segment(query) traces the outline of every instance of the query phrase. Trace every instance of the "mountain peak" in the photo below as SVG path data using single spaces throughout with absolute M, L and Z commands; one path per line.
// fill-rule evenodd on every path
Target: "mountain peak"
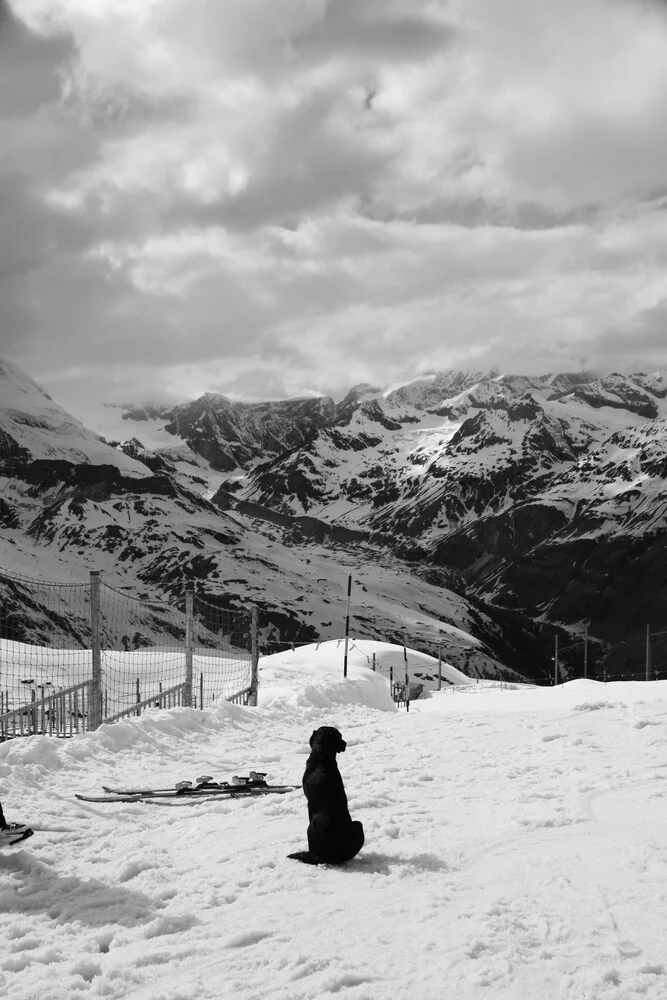
M 9 475 L 18 465 L 23 466 L 36 460 L 57 461 L 78 464 L 115 466 L 128 475 L 151 475 L 146 467 L 115 450 L 63 409 L 15 364 L 0 358 L 0 434 L 2 441 L 0 456 L 0 467 Z

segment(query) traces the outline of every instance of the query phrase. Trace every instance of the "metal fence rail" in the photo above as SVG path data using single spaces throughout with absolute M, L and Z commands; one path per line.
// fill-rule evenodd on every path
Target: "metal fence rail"
M 33 690 L 30 702 L 10 711 L 0 715 L 0 739 L 4 740 L 12 737 L 45 734 L 63 737 L 71 736 L 88 728 L 87 724 L 91 714 L 91 699 L 93 695 L 93 681 L 86 681 L 80 684 L 49 693 L 41 698 L 37 699 Z
M 157 697 L 153 696 L 139 700 L 132 706 L 119 712 L 112 716 L 105 716 L 103 720 L 104 724 L 114 723 L 120 719 L 135 716 L 139 717 L 144 709 L 151 708 L 165 709 L 183 705 L 186 688 L 185 682 L 168 689 L 160 691 Z

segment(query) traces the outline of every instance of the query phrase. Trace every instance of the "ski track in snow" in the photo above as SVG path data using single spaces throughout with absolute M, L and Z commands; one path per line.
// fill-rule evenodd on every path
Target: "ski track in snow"
M 26 845 L 0 853 L 0 992 L 9 999 L 95 997 L 177 1000 L 238 997 L 248 1000 L 313 1000 L 339 994 L 351 1000 L 426 1000 L 449 997 L 465 1000 L 664 1000 L 667 990 L 667 682 L 645 685 L 575 682 L 557 690 L 451 689 L 412 704 L 410 713 L 392 710 L 384 679 L 358 666 L 345 683 L 338 661 L 309 675 L 300 650 L 289 687 L 290 653 L 264 659 L 260 709 L 220 704 L 203 712 L 184 709 L 156 712 L 62 742 L 38 736 L 0 745 L 0 790 L 7 817 L 33 824 L 36 834 Z M 254 768 L 268 771 L 270 782 L 299 782 L 313 727 L 337 724 L 349 745 L 339 760 L 353 817 L 363 820 L 367 843 L 358 857 L 342 868 L 300 866 L 285 855 L 306 846 L 306 805 L 300 789 L 283 796 L 158 804 L 90 804 L 74 800 L 73 791 L 99 791 L 101 785 L 161 785 L 207 773 L 222 778 Z M 351 680 L 359 703 L 348 703 Z

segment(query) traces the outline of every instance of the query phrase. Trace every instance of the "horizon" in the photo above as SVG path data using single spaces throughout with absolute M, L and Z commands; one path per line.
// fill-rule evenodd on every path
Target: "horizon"
M 501 11 L 493 0 L 278 0 L 191 0 L 137 0 L 133 5 L 88 0 L 0 0 L 0 108 L 6 144 L 0 171 L 0 350 L 68 410 L 93 427 L 103 403 L 120 399 L 175 403 L 210 392 L 247 403 L 317 395 L 340 398 L 357 383 L 403 384 L 426 369 L 524 373 L 667 369 L 667 189 L 663 175 L 667 143 L 667 7 L 658 0 L 564 0 L 557 14 L 547 0 L 508 0 Z
M 667 368 L 655 370 L 638 369 L 622 371 L 549 371 L 530 374 L 492 369 L 485 372 L 474 371 L 467 367 L 425 371 L 401 381 L 377 385 L 358 383 L 337 394 L 303 394 L 299 396 L 270 397 L 255 399 L 234 398 L 223 393 L 208 391 L 176 399 L 165 400 L 145 398 L 109 400 L 103 402 L 92 412 L 93 419 L 86 420 L 86 415 L 68 408 L 25 370 L 9 358 L 0 357 L 0 377 L 2 373 L 2 364 L 8 362 L 26 376 L 59 407 L 104 439 L 123 439 L 120 430 L 124 424 L 125 416 L 120 416 L 121 424 L 114 424 L 113 417 L 133 408 L 161 408 L 169 410 L 176 406 L 194 402 L 205 396 L 222 397 L 234 404 L 249 406 L 309 399 L 330 399 L 338 406 L 354 389 L 364 389 L 385 397 L 396 390 L 415 382 L 442 375 L 477 375 L 480 382 L 487 379 L 522 378 L 546 379 L 558 376 L 569 376 L 586 381 L 599 381 L 617 374 L 627 378 L 642 375 L 656 375 L 667 379 Z

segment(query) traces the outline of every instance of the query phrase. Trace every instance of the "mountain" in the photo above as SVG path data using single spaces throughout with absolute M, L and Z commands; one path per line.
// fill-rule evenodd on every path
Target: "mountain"
M 602 636 L 613 645 L 605 661 L 611 672 L 633 672 L 644 653 L 639 635 L 646 623 L 665 627 L 667 587 L 667 418 L 663 417 L 612 434 L 606 441 L 551 478 L 529 498 L 505 510 L 482 517 L 440 541 L 432 552 L 433 560 L 461 572 L 470 584 L 469 592 L 535 620 L 544 615 L 551 621 L 572 624 L 587 622 L 592 633 Z M 625 646 L 628 635 L 634 635 L 634 649 Z
M 262 641 L 267 652 L 283 648 L 286 642 L 342 637 L 347 576 L 353 574 L 353 634 L 370 637 L 390 635 L 398 642 L 436 651 L 441 642 L 445 659 L 474 675 L 516 678 L 517 672 L 504 664 L 507 643 L 498 624 L 485 611 L 442 584 L 445 572 L 415 574 L 384 542 L 358 531 L 339 537 L 332 525 L 279 516 L 256 505 L 244 511 L 233 496 L 227 504 L 209 499 L 211 481 L 218 473 L 184 441 L 164 450 L 147 450 L 139 439 L 132 438 L 113 448 L 64 412 L 14 366 L 3 365 L 0 424 L 5 432 L 0 470 L 0 606 L 3 637 L 61 645 L 86 645 L 88 625 L 69 612 L 65 595 L 56 611 L 44 598 L 43 580 L 67 585 L 87 581 L 90 570 L 102 571 L 103 580 L 116 590 L 150 603 L 153 609 L 140 620 L 145 643 L 163 642 L 173 628 L 166 605 L 182 605 L 185 583 L 195 581 L 199 596 L 219 608 L 245 611 L 251 602 L 259 605 Z M 274 443 L 305 442 L 328 407 L 308 399 L 291 405 L 259 406 L 235 418 L 246 439 L 271 426 Z M 125 628 L 108 626 L 105 641 L 118 646 Z M 210 400 L 204 402 L 198 413 L 211 414 Z
M 490 512 L 500 511 L 531 496 L 544 480 L 571 466 L 578 458 L 624 425 L 638 426 L 651 416 L 667 412 L 667 402 L 650 388 L 642 391 L 635 377 L 614 376 L 581 384 L 580 376 L 531 378 L 500 376 L 487 377 L 449 398 L 432 394 L 432 381 L 420 387 L 421 395 L 410 385 L 409 402 L 400 390 L 364 398 L 332 426 L 322 429 L 307 445 L 248 472 L 238 495 L 290 513 L 310 513 L 326 520 L 391 533 L 429 550 L 441 537 Z
M 621 672 L 643 667 L 640 632 L 648 621 L 657 632 L 664 619 L 666 500 L 667 382 L 662 373 L 555 373 L 527 376 L 494 372 L 429 372 L 401 386 L 357 385 L 338 404 L 328 397 L 245 404 L 212 393 L 175 407 L 135 405 L 121 409 L 128 438 L 106 444 L 63 413 L 32 383 L 21 418 L 11 417 L 16 426 L 30 426 L 40 407 L 51 407 L 50 435 L 62 440 L 61 455 L 48 468 L 34 465 L 39 448 L 16 466 L 17 430 L 9 445 L 4 470 L 13 476 L 0 509 L 0 544 L 22 566 L 47 564 L 71 575 L 96 567 L 136 593 L 180 599 L 184 580 L 195 578 L 206 597 L 231 608 L 260 603 L 266 643 L 336 637 L 342 633 L 342 596 L 348 572 L 354 576 L 354 627 L 367 637 L 384 636 L 434 653 L 442 640 L 446 659 L 474 674 L 549 677 L 554 634 L 572 645 L 588 627 L 592 668 Z M 14 397 L 25 377 L 7 367 Z M 85 439 L 96 455 L 82 451 Z
M 141 463 L 123 455 L 119 455 L 100 438 L 59 406 L 38 386 L 16 366 L 0 358 L 0 473 L 5 476 L 15 473 L 22 475 L 36 475 L 57 463 L 65 463 L 71 466 L 110 466 L 129 476 L 144 476 L 148 470 Z

